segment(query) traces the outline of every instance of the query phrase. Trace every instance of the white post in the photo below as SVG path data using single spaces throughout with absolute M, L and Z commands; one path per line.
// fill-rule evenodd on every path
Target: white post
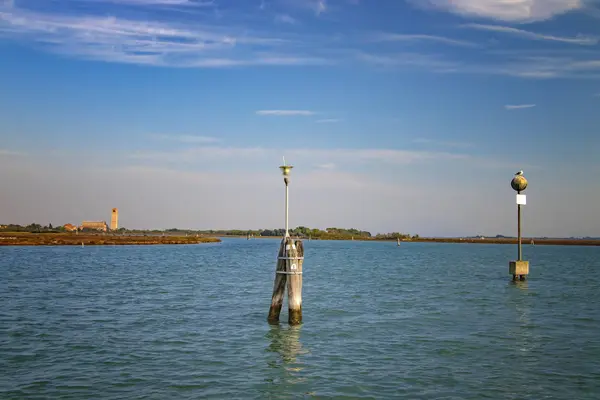
M 286 178 L 286 183 L 285 204 L 285 237 L 288 238 L 289 236 L 289 188 L 288 183 Z
M 285 157 L 284 159 L 284 164 L 280 168 L 282 172 L 284 178 L 284 182 L 286 187 L 285 198 L 285 238 L 289 238 L 289 175 L 291 170 L 294 166 L 289 166 L 285 164 Z

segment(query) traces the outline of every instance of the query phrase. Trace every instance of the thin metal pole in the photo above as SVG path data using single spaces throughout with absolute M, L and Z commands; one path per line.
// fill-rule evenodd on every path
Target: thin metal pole
M 288 200 L 289 194 L 289 188 L 287 180 L 286 179 L 286 184 L 285 203 L 285 238 L 289 237 L 289 221 L 288 217 L 289 213 L 289 204 Z
M 518 204 L 518 261 L 522 261 L 522 247 L 521 228 L 521 204 Z M 518 193 L 520 194 L 520 190 Z

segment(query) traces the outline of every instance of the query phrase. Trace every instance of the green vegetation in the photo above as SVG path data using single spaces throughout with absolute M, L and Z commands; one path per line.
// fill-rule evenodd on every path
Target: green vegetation
M 373 236 L 370 232 L 352 228 L 349 229 L 333 227 L 323 230 L 300 226 L 290 230 L 290 234 L 295 237 L 319 240 L 349 240 L 353 238 L 356 240 L 396 240 L 399 238 L 402 240 L 409 240 L 418 238 L 418 235 L 411 236 L 410 234 L 395 232 L 383 234 L 378 234 Z M 187 230 L 174 228 L 163 230 L 142 230 L 121 228 L 116 231 L 111 231 L 107 234 L 162 236 L 191 236 L 198 235 L 205 236 L 209 235 L 214 236 L 230 236 L 281 237 L 286 233 L 284 229 L 233 230 Z M 26 226 L 16 225 L 9 225 L 0 227 L 0 232 L 56 233 L 61 233 L 66 232 L 65 227 L 53 227 L 51 223 L 46 226 L 33 223 Z M 85 229 L 82 233 L 93 233 L 98 231 Z
M 26 226 L 16 225 L 12 224 L 6 225 L 0 225 L 0 232 L 19 232 L 42 233 L 56 233 L 65 231 L 63 227 L 53 227 L 52 224 L 48 224 L 46 227 L 36 223 L 33 223 Z
M 378 234 L 374 236 L 369 232 L 351 228 L 350 229 L 333 227 L 323 230 L 302 226 L 290 229 L 290 236 L 306 239 L 309 238 L 317 240 L 350 240 L 353 238 L 356 240 L 396 240 L 399 238 L 402 240 L 411 240 L 420 237 L 417 235 L 412 236 L 409 234 L 396 232 L 383 234 Z M 241 236 L 268 237 L 282 237 L 285 233 L 285 229 L 259 229 L 257 230 L 220 230 L 200 231 L 197 233 L 221 236 Z

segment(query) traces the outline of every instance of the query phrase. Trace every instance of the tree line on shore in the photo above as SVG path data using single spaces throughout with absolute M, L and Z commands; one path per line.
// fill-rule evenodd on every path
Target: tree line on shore
M 353 238 L 357 240 L 395 240 L 399 239 L 405 241 L 415 239 L 428 240 L 415 235 L 398 232 L 385 233 L 373 235 L 369 232 L 356 229 L 334 228 L 328 228 L 324 230 L 300 226 L 290 230 L 290 235 L 304 239 L 327 240 L 349 240 Z M 179 236 L 225 236 L 282 237 L 285 233 L 284 229 L 231 230 L 192 230 L 175 228 L 163 230 L 149 230 L 129 229 L 122 227 L 115 231 L 111 231 L 102 234 L 116 235 L 154 236 L 158 235 Z M 27 233 L 69 233 L 63 226 L 54 226 L 50 223 L 46 225 L 32 223 L 28 225 L 8 224 L 0 224 L 0 232 Z M 600 240 L 598 237 L 591 237 L 551 238 L 544 236 L 538 236 L 535 240 L 560 239 L 583 240 Z M 514 236 L 497 235 L 484 237 L 488 239 L 504 240 L 506 239 L 514 239 Z M 92 229 L 84 229 L 81 233 L 96 234 L 101 233 Z M 473 239 L 484 239 L 481 235 L 460 238 L 460 240 Z M 435 239 L 429 238 L 429 240 L 439 240 Z
M 332 227 L 324 230 L 302 226 L 290 229 L 290 235 L 296 237 L 302 238 L 323 239 L 349 239 L 354 238 L 358 240 L 394 240 L 398 239 L 405 240 L 413 238 L 419 238 L 419 235 L 411 235 L 406 233 L 396 232 L 372 235 L 370 232 L 352 228 L 349 229 Z M 285 235 L 285 229 L 229 230 L 190 230 L 173 228 L 164 230 L 143 230 L 119 228 L 117 233 L 142 234 L 192 235 L 246 236 L 261 237 L 279 237 Z M 66 229 L 62 226 L 53 227 L 52 223 L 44 226 L 36 223 L 33 223 L 25 226 L 12 224 L 0 226 L 0 231 L 5 232 L 53 233 L 59 233 L 66 232 Z
M 412 235 L 405 233 L 396 232 L 372 235 L 370 232 L 352 228 L 348 229 L 344 228 L 328 228 L 324 230 L 300 226 L 289 230 L 291 236 L 302 238 L 323 239 L 349 239 L 353 238 L 363 240 L 373 239 L 378 240 L 389 240 L 418 238 L 418 235 Z M 246 236 L 279 237 L 285 235 L 285 229 L 261 229 L 248 231 L 240 230 L 218 231 L 209 231 L 213 234 L 239 236 Z
M 412 235 L 405 233 L 396 232 L 372 235 L 370 232 L 352 228 L 348 229 L 344 228 L 328 228 L 324 230 L 300 226 L 289 230 L 290 236 L 308 239 L 350 239 L 354 238 L 358 240 L 393 240 L 400 239 L 405 240 L 413 238 L 419 238 L 419 235 Z M 184 230 L 174 228 L 163 231 L 157 230 L 148 232 L 157 233 L 178 234 L 197 234 L 206 235 L 254 237 L 281 237 L 285 235 L 285 229 L 281 228 L 275 229 L 267 229 L 245 230 L 234 229 L 230 230 Z M 144 231 L 130 231 L 136 233 L 140 233 Z

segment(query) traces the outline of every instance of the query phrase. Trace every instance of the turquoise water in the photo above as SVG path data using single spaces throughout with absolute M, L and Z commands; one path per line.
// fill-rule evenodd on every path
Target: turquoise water
M 600 399 L 600 248 L 589 247 L 524 246 L 524 256 L 531 261 L 531 276 L 527 282 L 510 283 L 508 261 L 516 256 L 514 245 L 444 244 L 340 242 L 305 241 L 303 325 L 292 329 L 287 324 L 287 310 L 282 313 L 281 326 L 268 326 L 267 319 L 279 241 L 227 239 L 223 243 L 191 246 L 109 247 L 0 248 L 0 399 L 199 399 L 337 398 L 480 399 Z

